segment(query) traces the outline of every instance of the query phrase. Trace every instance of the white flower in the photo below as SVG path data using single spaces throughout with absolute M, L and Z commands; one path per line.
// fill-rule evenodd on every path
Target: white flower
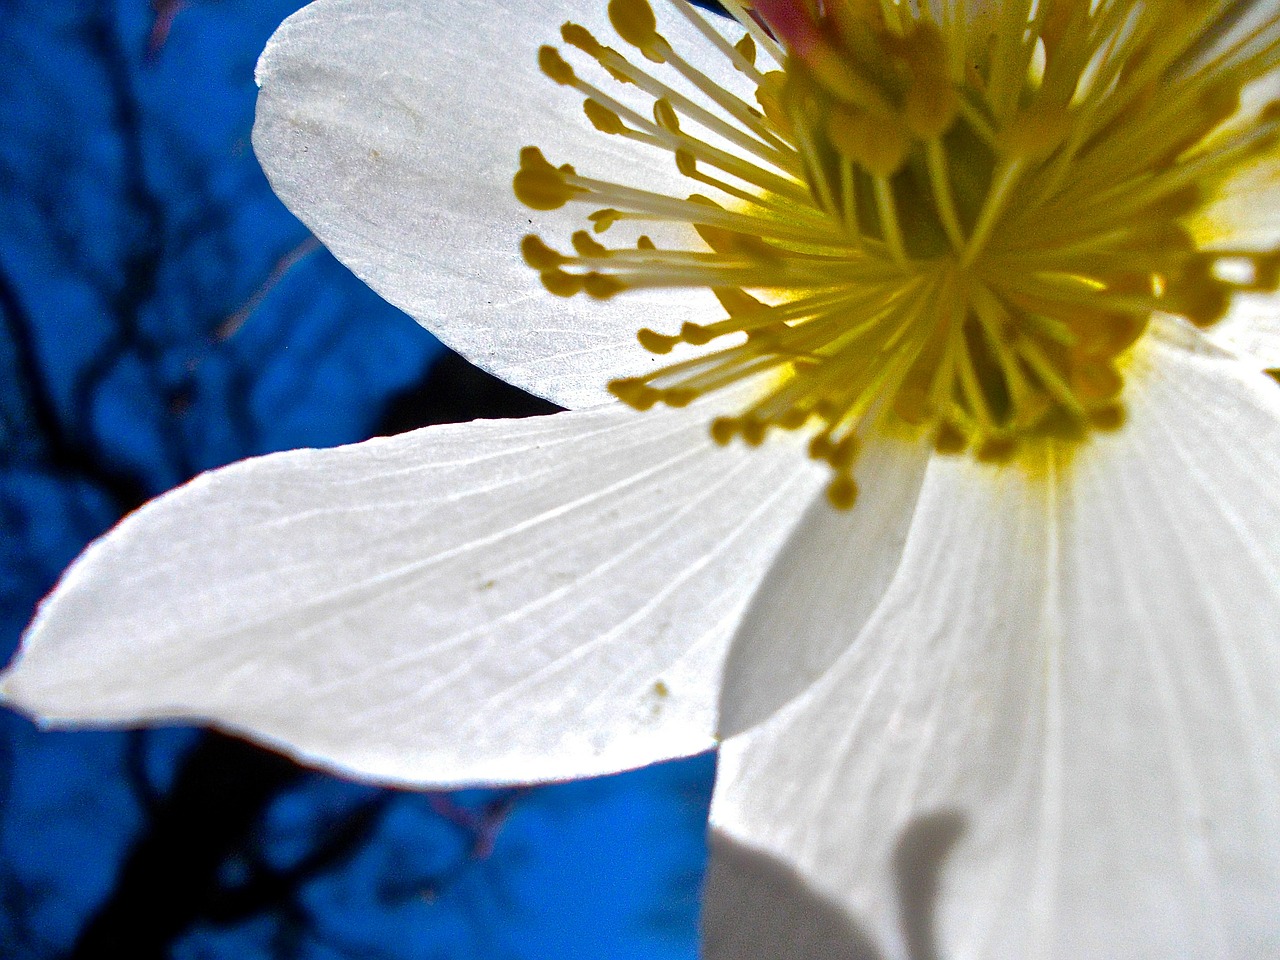
M 1271 298 L 1276 110 L 1263 106 L 1280 45 L 1272 5 L 1195 0 L 919 5 L 941 28 L 913 26 L 905 5 L 829 5 L 831 20 L 764 3 L 797 54 L 783 83 L 766 80 L 765 113 L 743 112 L 773 41 L 664 6 L 658 34 L 640 4 L 614 0 L 628 45 L 604 53 L 575 33 L 581 53 L 573 70 L 544 54 L 542 68 L 594 101 L 592 122 L 539 68 L 535 48 L 568 20 L 609 38 L 603 0 L 526 0 L 501 11 L 461 0 L 321 0 L 289 19 L 261 62 L 256 146 L 280 195 L 358 275 L 478 363 L 572 411 L 538 420 L 434 428 L 337 450 L 295 451 L 215 471 L 144 508 L 91 548 L 64 576 L 4 681 L 9 700 L 52 724 L 208 719 L 345 774 L 388 782 L 448 787 L 589 776 L 706 750 L 724 737 L 713 809 L 706 954 L 714 958 L 1254 958 L 1280 955 L 1280 393 L 1262 368 L 1280 366 L 1280 325 Z M 535 144 L 581 172 L 558 171 L 526 151 L 521 197 L 537 207 L 582 198 L 639 215 L 658 246 L 694 255 L 576 240 L 576 255 L 523 238 L 555 240 L 582 224 L 575 205 L 536 213 L 517 207 L 510 181 L 520 148 Z M 698 366 L 667 366 L 645 346 L 705 357 L 703 327 L 729 310 L 728 328 L 757 334 Z M 853 350 L 840 340 L 851 316 L 883 321 Z M 552 298 L 516 253 L 525 252 L 549 288 L 609 296 Z M 1099 324 L 1118 341 L 1092 352 L 1077 348 Z M 986 330 L 936 337 L 944 315 Z M 640 413 L 613 402 L 692 404 Z M 743 184 L 747 197 L 684 175 Z M 691 214 L 690 189 L 717 197 Z

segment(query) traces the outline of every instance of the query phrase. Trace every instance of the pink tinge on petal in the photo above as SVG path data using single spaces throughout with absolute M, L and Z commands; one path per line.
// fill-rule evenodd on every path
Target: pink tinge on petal
M 819 33 L 810 8 L 803 0 L 755 0 L 751 7 L 791 52 L 801 57 L 819 41 Z

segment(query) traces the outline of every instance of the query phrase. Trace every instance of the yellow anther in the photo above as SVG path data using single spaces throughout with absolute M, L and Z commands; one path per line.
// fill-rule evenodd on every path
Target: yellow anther
M 1275 292 L 1280 285 L 1280 250 L 1253 256 L 1254 274 L 1253 281 L 1249 289 L 1264 292 Z
M 830 432 L 822 431 L 811 437 L 808 446 L 808 453 L 811 459 L 823 461 L 827 461 L 833 447 Z
M 1123 424 L 1126 417 L 1124 408 L 1118 404 L 1109 404 L 1090 411 L 1088 417 L 1089 425 L 1099 430 L 1112 431 L 1119 429 Z
M 608 7 L 608 15 L 612 25 L 622 39 L 634 46 L 641 47 L 652 42 L 657 37 L 656 18 L 647 0 L 610 0 Z
M 1015 437 L 1003 435 L 988 437 L 982 441 L 975 452 L 978 459 L 984 462 L 993 463 L 1003 463 L 1011 459 L 1017 452 L 1019 445 Z
M 581 50 L 598 61 L 618 83 L 628 84 L 633 82 L 620 67 L 626 64 L 625 59 L 613 49 L 598 42 L 590 32 L 579 25 L 570 22 L 563 25 L 561 29 L 562 39 L 571 46 Z
M 954 422 L 944 421 L 938 426 L 934 436 L 934 447 L 939 453 L 948 454 L 958 454 L 967 448 L 969 441 L 967 434 Z
M 547 161 L 538 148 L 530 146 L 522 149 L 520 155 L 520 167 L 512 181 L 517 198 L 532 209 L 541 210 L 558 209 L 583 191 L 566 183 L 565 176 L 574 174 L 573 168 L 567 164 L 558 169 Z
M 600 300 L 607 300 L 626 288 L 624 282 L 616 277 L 594 271 L 585 275 L 582 279 L 583 288 L 590 297 Z
M 561 34 L 563 41 L 593 57 L 599 56 L 606 48 L 596 40 L 588 30 L 580 25 L 571 22 L 567 22 L 561 26 Z
M 757 52 L 755 42 L 749 33 L 744 35 L 734 46 L 738 53 L 750 64 L 754 66 L 756 60 Z
M 638 250 L 655 250 L 657 245 L 646 235 L 641 235 L 637 239 L 636 246 Z
M 856 502 L 859 491 L 857 483 L 850 475 L 837 475 L 830 483 L 826 490 L 827 499 L 833 507 L 839 510 L 850 510 Z
M 860 443 L 855 435 L 850 434 L 833 444 L 825 459 L 832 466 L 838 470 L 842 470 L 852 467 L 860 450 Z
M 584 112 L 590 121 L 596 129 L 606 134 L 615 135 L 624 133 L 628 129 L 616 113 L 600 104 L 595 100 L 588 98 L 583 103 Z
M 814 404 L 813 411 L 818 417 L 829 422 L 833 422 L 838 418 L 840 411 L 838 406 L 827 397 L 823 397 Z M 823 441 L 817 446 L 824 451 L 818 459 L 825 459 L 831 448 L 831 434 L 832 426 L 828 426 L 822 433 Z M 811 442 L 811 455 L 815 447 Z
M 661 392 L 652 388 L 640 378 L 621 378 L 608 382 L 607 389 L 622 402 L 638 410 L 648 410 L 661 400 Z
M 566 258 L 543 242 L 538 236 L 530 234 L 524 237 L 521 242 L 521 253 L 526 263 L 535 270 L 542 271 L 553 270 L 560 267 L 566 262 Z
M 555 48 L 547 44 L 539 48 L 538 59 L 540 68 L 544 74 L 560 85 L 572 85 L 576 79 L 573 69 L 561 56 Z
M 693 402 L 698 396 L 698 391 L 690 389 L 680 388 L 673 388 L 671 389 L 663 390 L 661 399 L 666 405 L 677 408 L 686 406 Z
M 803 426 L 810 418 L 809 411 L 796 407 L 788 410 L 775 418 L 775 422 L 778 427 L 785 430 L 793 430 L 798 429 Z
M 711 436 L 716 443 L 722 446 L 728 445 L 738 433 L 738 422 L 736 418 L 721 416 L 713 419 L 710 428 Z
M 681 339 L 685 342 L 697 346 L 705 345 L 715 338 L 715 335 L 702 326 L 691 322 L 685 322 L 681 328 Z
M 768 430 L 769 424 L 748 414 L 739 419 L 739 433 L 745 443 L 750 446 L 759 446 L 763 444 Z
M 648 328 L 641 328 L 637 333 L 637 339 L 646 350 L 656 354 L 668 354 L 676 344 L 680 342 L 680 338 L 661 334 Z
M 1213 274 L 1214 258 L 1203 255 L 1188 258 L 1178 273 L 1170 278 L 1164 299 L 1168 302 L 1168 309 L 1182 314 L 1198 326 L 1209 326 L 1221 319 L 1230 305 L 1231 288 Z
M 659 127 L 672 133 L 680 133 L 679 118 L 668 100 L 660 98 L 655 101 L 653 107 L 653 113 L 655 121 Z
M 577 231 L 570 237 L 575 250 L 582 257 L 602 257 L 608 254 L 608 249 L 594 239 L 585 231 Z
M 618 34 L 623 40 L 639 49 L 648 58 L 661 62 L 661 56 L 657 51 L 661 38 L 656 29 L 656 19 L 647 0 L 609 0 L 608 15 L 611 23 Z
M 583 278 L 557 269 L 543 271 L 540 275 L 540 279 L 545 289 L 556 296 L 565 297 L 571 297 L 583 291 Z
M 1184 316 L 1194 324 L 1201 327 L 1207 327 L 1216 323 L 1224 317 L 1230 305 L 1230 291 L 1224 284 L 1210 279 L 1199 279 L 1191 282 L 1179 285 L 1178 290 L 1169 297 L 1169 309 Z
M 620 211 L 610 208 L 593 211 L 587 218 L 593 225 L 594 232 L 602 233 L 606 231 L 618 221 L 622 216 Z

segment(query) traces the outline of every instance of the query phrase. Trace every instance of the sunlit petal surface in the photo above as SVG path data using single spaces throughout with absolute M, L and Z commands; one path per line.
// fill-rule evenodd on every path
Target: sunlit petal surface
M 259 66 L 260 95 L 254 145 L 277 192 L 335 254 L 382 295 L 420 320 L 449 345 L 504 379 L 570 408 L 605 402 L 608 379 L 643 371 L 652 361 L 634 338 L 639 325 L 664 321 L 678 326 L 693 310 L 714 311 L 716 301 L 707 293 L 650 291 L 605 312 L 588 302 L 552 299 L 519 257 L 520 237 L 567 222 L 560 214 L 523 211 L 512 196 L 511 181 L 521 146 L 566 136 L 575 143 L 574 163 L 599 175 L 619 176 L 656 190 L 677 188 L 682 179 L 672 164 L 594 131 L 575 99 L 566 97 L 539 71 L 535 47 L 570 19 L 607 32 L 604 3 L 537 0 L 509 5 L 497 16 L 477 16 L 476 5 L 458 0 L 424 3 L 413 0 L 321 0 L 290 19 L 274 37 Z M 675 25 L 681 42 L 695 51 L 710 47 L 691 27 Z
M 5 694 L 26 709 L 58 723 L 198 718 L 255 734 L 322 765 L 385 781 L 437 785 L 536 781 L 599 774 L 710 748 L 725 644 L 760 576 L 821 482 L 817 467 L 798 470 L 795 445 L 783 442 L 762 451 L 724 450 L 710 442 L 700 410 L 646 417 L 616 405 L 606 410 L 436 428 L 332 451 L 302 451 L 251 461 L 209 475 L 143 509 L 85 554 L 42 610 L 5 685 Z

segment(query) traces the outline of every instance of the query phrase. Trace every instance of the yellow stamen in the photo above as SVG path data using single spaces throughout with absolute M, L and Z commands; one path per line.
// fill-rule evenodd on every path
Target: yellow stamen
M 584 97 L 583 110 L 597 132 L 630 140 L 696 184 L 684 195 L 666 195 L 556 167 L 532 146 L 523 151 L 513 187 L 522 203 L 542 211 L 586 201 L 593 230 L 575 232 L 567 253 L 527 236 L 521 253 L 551 293 L 602 298 L 644 287 L 705 287 L 717 294 L 726 317 L 689 317 L 678 330 L 640 329 L 639 344 L 658 356 L 685 347 L 679 360 L 609 385 L 616 397 L 642 410 L 661 403 L 679 407 L 731 384 L 757 383 L 758 395 L 739 414 L 710 420 L 714 441 L 762 444 L 771 429 L 811 431 L 810 454 L 833 470 L 827 498 L 839 509 L 853 506 L 859 440 L 870 432 L 916 430 L 943 453 L 969 452 L 983 462 L 1006 463 L 1031 441 L 1073 442 L 1123 426 L 1126 355 L 1158 310 L 1207 326 L 1222 318 L 1237 291 L 1273 291 L 1280 283 L 1280 250 L 1208 249 L 1192 226 L 1234 177 L 1275 152 L 1280 139 L 1280 105 L 1242 112 L 1246 90 L 1280 70 L 1280 13 L 1263 14 L 1248 35 L 1229 30 L 1230 6 L 1213 0 L 1013 0 L 984 6 L 979 21 L 958 1 L 833 0 L 795 5 L 802 32 L 771 35 L 738 0 L 724 3 L 743 29 L 736 42 L 683 0 L 668 1 L 748 91 L 726 88 L 669 41 L 648 0 L 608 0 L 609 17 L 622 42 L 648 61 L 643 67 L 573 23 L 560 30 L 568 51 L 617 85 L 592 83 L 552 46 L 537 53 L 544 74 Z M 660 247 L 647 237 L 606 245 L 595 236 L 637 221 L 683 226 L 694 239 L 686 250 Z M 757 53 L 778 61 L 781 71 L 757 63 Z

